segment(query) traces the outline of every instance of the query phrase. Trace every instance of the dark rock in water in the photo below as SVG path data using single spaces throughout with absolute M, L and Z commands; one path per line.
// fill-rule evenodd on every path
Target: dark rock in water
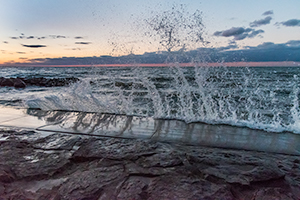
M 3 80 L 2 78 L 1 84 L 0 82 L 1 86 L 6 86 L 10 87 L 14 86 L 14 84 L 13 79 L 4 78 Z
M 66 78 L 54 78 L 48 79 L 43 77 L 37 78 L 29 78 L 27 79 L 19 77 L 17 78 L 5 78 L 1 77 L 0 80 L 0 86 L 3 86 L 19 88 L 24 88 L 27 86 L 31 86 L 50 87 L 65 86 L 76 82 L 80 80 L 80 79 L 74 77 Z
M 14 79 L 13 83 L 14 81 L 14 87 L 17 88 L 25 88 L 26 86 L 25 82 L 18 78 Z
M 27 85 L 38 86 L 48 87 L 63 86 L 70 85 L 68 84 L 74 83 L 80 80 L 80 79 L 74 77 L 66 78 L 55 78 L 47 79 L 42 77 L 40 78 L 36 78 L 24 79 L 24 81 Z
M 0 77 L 0 86 L 2 86 L 2 81 L 6 79 L 4 77 Z

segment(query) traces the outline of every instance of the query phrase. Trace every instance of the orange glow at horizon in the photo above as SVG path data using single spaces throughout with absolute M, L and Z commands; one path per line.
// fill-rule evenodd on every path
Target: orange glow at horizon
M 46 65 L 40 64 L 42 65 L 34 64 L 13 64 L 9 65 L 5 64 L 0 64 L 0 68 L 1 66 L 3 67 L 7 66 L 16 67 L 167 67 L 180 65 L 178 66 L 183 67 L 193 67 L 197 66 L 204 67 L 253 67 L 300 67 L 300 62 L 285 61 L 283 62 L 235 62 L 213 63 L 147 63 L 141 64 L 137 63 L 127 64 L 106 64 L 84 65 Z

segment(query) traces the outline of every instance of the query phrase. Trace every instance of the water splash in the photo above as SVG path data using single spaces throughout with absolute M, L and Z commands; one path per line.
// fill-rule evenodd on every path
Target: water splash
M 155 14 L 154 16 L 150 18 L 145 20 L 149 31 L 146 31 L 145 35 L 158 41 L 163 48 L 169 52 L 179 50 L 182 52 L 191 47 L 195 47 L 195 44 L 202 44 L 206 43 L 203 36 L 204 25 L 202 19 L 202 11 L 196 10 L 193 14 L 189 13 L 184 5 L 174 6 L 173 5 L 172 9 L 164 12 Z
M 51 95 L 30 97 L 25 103 L 30 107 L 40 108 L 44 110 L 72 110 L 90 112 L 110 113 L 143 116 L 150 116 L 156 118 L 183 120 L 188 123 L 195 122 L 203 122 L 211 124 L 225 124 L 239 126 L 245 126 L 251 128 L 277 132 L 290 131 L 300 134 L 299 89 L 299 81 L 297 76 L 292 77 L 299 72 L 295 69 L 278 68 L 275 73 L 272 68 L 246 68 L 209 67 L 204 64 L 210 61 L 210 55 L 197 50 L 192 60 L 196 63 L 194 67 L 180 67 L 178 57 L 184 57 L 184 51 L 188 48 L 207 44 L 202 36 L 204 28 L 200 10 L 190 15 L 182 5 L 179 9 L 173 8 L 169 11 L 157 14 L 146 21 L 149 30 L 146 35 L 157 40 L 163 49 L 167 51 L 168 55 L 166 62 L 171 62 L 170 67 L 144 68 L 138 67 L 94 69 L 92 74 L 62 91 Z M 197 65 L 201 61 L 201 66 Z
M 101 73 L 82 81 L 54 94 L 28 98 L 26 103 L 29 107 L 40 108 L 44 110 L 71 110 L 91 112 L 110 113 L 143 116 L 150 116 L 156 118 L 183 120 L 188 123 L 199 121 L 212 124 L 227 124 L 239 126 L 246 126 L 252 128 L 278 132 L 289 131 L 300 133 L 299 90 L 299 78 L 291 75 L 299 72 L 291 68 L 289 73 L 283 68 L 281 74 L 276 74 L 267 68 L 245 68 L 205 67 L 198 66 L 186 68 L 174 65 L 169 67 L 153 68 L 142 68 L 138 67 L 128 68 L 102 69 Z M 289 80 L 286 76 L 292 76 Z

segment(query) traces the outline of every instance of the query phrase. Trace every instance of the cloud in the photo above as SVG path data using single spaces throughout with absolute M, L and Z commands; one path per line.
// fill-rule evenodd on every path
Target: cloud
M 249 38 L 252 38 L 260 34 L 260 33 L 264 33 L 264 30 L 260 29 L 258 30 L 254 30 L 249 34 L 248 35 Z
M 82 48 L 65 48 L 65 50 L 82 50 Z
M 223 31 L 216 31 L 214 34 L 214 36 L 222 36 L 227 37 L 239 35 L 244 33 L 245 32 L 247 31 L 242 27 L 231 27 L 233 28 Z
M 221 51 L 232 49 L 236 49 L 239 47 L 235 44 L 231 44 L 225 47 L 221 47 L 217 48 L 220 52 Z
M 90 44 L 92 42 L 75 42 L 75 44 L 79 44 L 86 45 Z
M 46 47 L 46 45 L 30 45 L 20 44 L 24 47 L 33 48 L 39 48 Z
M 256 27 L 264 25 L 270 24 L 270 22 L 272 19 L 272 17 L 268 16 L 266 18 L 258 20 L 254 20 L 256 21 L 250 23 L 250 27 Z
M 273 10 L 270 10 L 265 12 L 261 15 L 272 15 L 273 14 Z
M 300 47 L 300 40 L 291 40 L 287 42 L 286 45 L 292 47 Z
M 18 54 L 27 54 L 24 52 L 15 52 Z
M 264 33 L 264 31 L 260 29 L 261 30 L 257 30 L 250 28 L 246 28 L 246 29 L 242 27 L 233 27 L 227 30 L 221 31 L 217 31 L 212 35 L 217 36 L 229 37 L 233 36 L 234 38 L 234 40 L 242 40 L 246 38 L 252 38 L 260 34 L 260 33 Z
M 8 44 L 8 42 L 7 41 L 3 41 L 3 43 Z
M 38 39 L 38 40 L 42 39 L 46 39 L 46 37 L 45 36 L 39 37 L 40 36 L 35 36 L 29 35 L 31 36 L 26 36 L 22 33 L 19 37 L 9 37 L 12 39 L 16 39 L 14 40 L 21 39 Z M 56 36 L 53 35 L 49 37 L 56 38 L 61 38 L 66 36 Z
M 66 38 L 66 36 L 60 35 L 48 35 L 54 39 L 59 39 Z
M 234 39 L 237 40 L 243 40 L 244 39 L 249 35 L 246 33 L 242 34 L 240 34 L 235 36 Z
M 239 35 L 245 32 L 245 29 L 241 27 L 233 27 L 230 29 L 222 31 L 218 31 L 213 34 L 216 36 L 222 36 L 227 37 Z
M 265 42 L 257 46 L 257 48 L 271 48 L 275 46 L 275 43 L 271 42 Z
M 201 53 L 207 53 L 211 56 L 209 62 L 233 62 L 246 61 L 251 62 L 284 61 L 289 61 L 300 62 L 300 40 L 292 40 L 285 43 L 280 43 L 266 42 L 261 44 L 257 46 L 250 46 L 239 49 L 234 43 L 225 47 L 215 48 L 207 48 L 203 47 L 196 50 L 187 51 L 183 54 L 179 51 L 175 51 L 172 53 L 176 54 L 176 62 L 185 62 L 183 63 L 193 62 L 197 61 L 197 56 Z M 116 57 L 111 56 L 85 57 L 73 57 L 51 58 L 38 58 L 30 60 L 31 64 L 48 65 L 79 65 L 83 64 L 87 65 L 98 64 L 121 64 L 128 63 L 128 60 L 131 59 L 136 61 L 136 63 L 163 63 L 169 58 L 170 53 L 166 52 L 148 52 L 141 55 L 137 55 L 133 54 Z
M 77 39 L 83 39 L 83 37 L 79 36 L 73 38 Z
M 300 26 L 300 19 L 292 19 L 282 22 L 278 23 L 277 21 L 276 25 L 280 25 L 280 24 L 285 26 L 292 27 L 296 26 Z

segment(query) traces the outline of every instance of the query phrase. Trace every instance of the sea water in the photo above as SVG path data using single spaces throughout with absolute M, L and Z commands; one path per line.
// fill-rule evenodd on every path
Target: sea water
M 0 87 L 0 105 L 5 106 L 12 106 L 26 108 L 38 108 L 44 110 L 60 110 L 92 112 L 152 117 L 156 119 L 178 119 L 187 123 L 196 122 L 201 122 L 215 125 L 224 124 L 236 127 L 245 127 L 273 132 L 285 132 L 300 133 L 299 87 L 300 81 L 299 77 L 300 67 L 211 67 L 205 66 L 181 67 L 175 63 L 167 67 L 141 67 L 137 65 L 133 67 L 54 67 L 1 67 L 1 77 L 22 77 L 27 79 L 36 77 L 53 78 L 62 78 L 75 77 L 80 79 L 80 81 L 64 87 L 48 87 L 28 86 L 24 89 L 17 89 L 10 87 Z

